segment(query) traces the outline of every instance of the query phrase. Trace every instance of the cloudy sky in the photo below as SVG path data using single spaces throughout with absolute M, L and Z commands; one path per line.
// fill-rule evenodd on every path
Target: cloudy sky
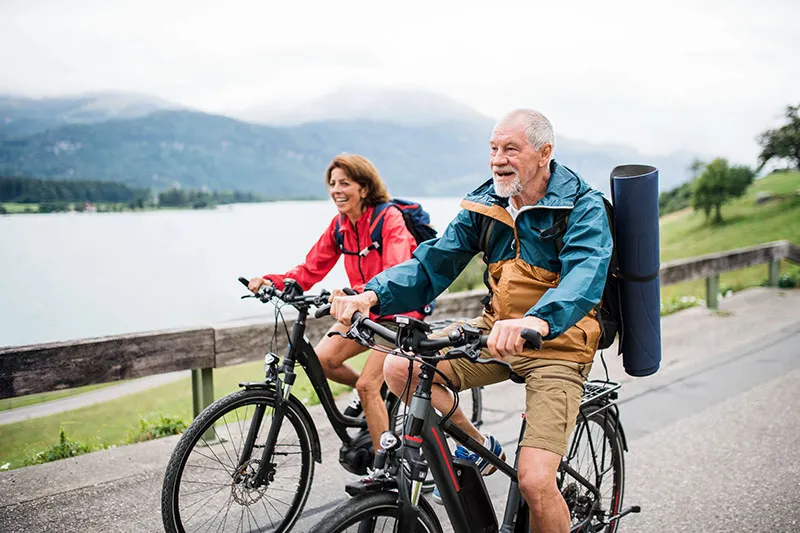
M 436 1 L 356 2 L 323 0 L 200 1 L 0 0 L 0 92 L 39 96 L 110 90 L 142 92 L 211 112 L 224 112 L 272 102 L 295 101 L 322 95 L 341 86 L 363 84 L 431 90 L 451 97 L 493 118 L 519 105 L 539 109 L 551 117 L 558 134 L 594 142 L 629 144 L 648 154 L 687 149 L 711 157 L 720 155 L 753 165 L 759 149 L 754 139 L 763 129 L 777 125 L 785 105 L 800 102 L 800 3 L 796 0 L 683 0 L 655 2 L 632 0 L 545 2 L 508 0 L 503 2 Z

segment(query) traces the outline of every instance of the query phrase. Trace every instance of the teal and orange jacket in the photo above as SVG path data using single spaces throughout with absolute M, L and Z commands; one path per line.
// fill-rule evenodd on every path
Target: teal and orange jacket
M 490 326 L 495 320 L 536 316 L 548 322 L 551 329 L 540 352 L 523 352 L 526 356 L 591 363 L 601 334 L 595 308 L 601 299 L 613 246 L 611 235 L 601 193 L 593 189 L 577 174 L 553 160 L 550 167 L 551 174 L 545 196 L 533 206 L 523 206 L 514 222 L 506 209 L 509 199 L 496 196 L 491 178 L 461 201 L 462 209 L 440 237 L 423 243 L 415 250 L 411 259 L 375 276 L 364 288 L 378 294 L 380 314 L 386 315 L 419 308 L 446 290 L 477 253 L 484 253 L 479 242 L 483 216 L 496 219 L 487 249 L 489 278 L 492 294 L 491 306 L 482 314 Z M 541 232 L 552 227 L 557 213 L 570 210 L 562 249 L 558 255 L 554 242 L 542 239 Z

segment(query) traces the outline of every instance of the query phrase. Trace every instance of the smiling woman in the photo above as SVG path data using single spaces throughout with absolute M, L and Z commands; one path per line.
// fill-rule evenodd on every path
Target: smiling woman
M 375 166 L 362 155 L 343 154 L 335 157 L 325 172 L 326 185 L 338 212 L 306 257 L 305 262 L 282 274 L 269 274 L 251 279 L 247 288 L 255 292 L 264 284 L 273 284 L 281 290 L 292 290 L 294 283 L 305 291 L 325 277 L 342 255 L 351 288 L 359 292 L 372 277 L 390 267 L 410 259 L 412 251 L 416 248 L 416 241 L 407 228 L 400 210 L 386 207 L 391 198 Z M 362 345 L 341 336 L 325 336 L 317 346 L 316 351 L 326 376 L 331 380 L 356 388 L 364 411 L 373 445 L 377 450 L 380 434 L 388 428 L 388 416 L 380 391 L 383 381 L 383 363 L 386 355 L 378 352 L 371 353 L 360 375 L 344 362 L 363 351 Z M 380 244 L 373 242 L 372 234 L 381 223 Z M 421 320 L 422 313 L 415 311 L 406 314 Z M 343 332 L 343 326 L 337 324 L 329 332 Z M 355 415 L 360 407 L 354 404 L 353 411 L 344 414 Z

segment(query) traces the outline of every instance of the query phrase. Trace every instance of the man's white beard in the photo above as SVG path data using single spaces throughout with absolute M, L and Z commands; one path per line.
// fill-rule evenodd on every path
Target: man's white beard
M 498 196 L 508 198 L 520 195 L 523 191 L 523 187 L 519 179 L 519 175 L 515 175 L 514 179 L 509 183 L 501 183 L 496 176 L 493 176 L 493 180 L 495 192 Z

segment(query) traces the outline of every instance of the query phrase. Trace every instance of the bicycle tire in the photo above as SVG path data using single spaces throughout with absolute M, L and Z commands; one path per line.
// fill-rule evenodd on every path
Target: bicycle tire
M 624 448 L 617 415 L 610 410 L 598 411 L 578 416 L 578 421 L 571 437 L 566 457 L 568 464 L 587 480 L 595 484 L 601 494 L 600 507 L 603 511 L 603 519 L 609 518 L 619 513 L 622 506 L 625 479 L 624 466 Z M 558 485 L 570 509 L 571 526 L 575 527 L 588 516 L 588 509 L 596 498 L 585 488 L 564 471 L 560 470 L 558 476 Z M 616 533 L 619 525 L 619 519 L 604 526 L 595 515 L 586 530 L 596 533 Z M 593 458 L 592 449 L 597 455 Z
M 269 409 L 275 405 L 274 393 L 266 390 L 241 390 L 220 399 L 208 406 L 192 423 L 180 439 L 171 456 L 165 475 L 162 490 L 162 519 L 166 531 L 182 533 L 199 530 L 232 531 L 256 528 L 260 531 L 283 533 L 289 531 L 298 518 L 307 500 L 314 471 L 312 444 L 313 423 L 294 397 L 289 398 L 273 458 L 274 470 L 267 486 L 253 489 L 236 480 L 233 473 L 238 463 L 242 444 L 250 426 L 250 416 L 257 405 L 267 405 L 250 460 L 246 464 L 251 471 L 257 468 L 272 419 Z
M 394 492 L 375 492 L 358 495 L 338 506 L 321 520 L 311 533 L 344 533 L 351 532 L 356 533 L 395 532 L 397 524 L 395 520 L 399 513 L 398 493 Z M 419 514 L 413 533 L 442 533 L 442 527 L 435 513 L 426 499 L 419 499 Z

